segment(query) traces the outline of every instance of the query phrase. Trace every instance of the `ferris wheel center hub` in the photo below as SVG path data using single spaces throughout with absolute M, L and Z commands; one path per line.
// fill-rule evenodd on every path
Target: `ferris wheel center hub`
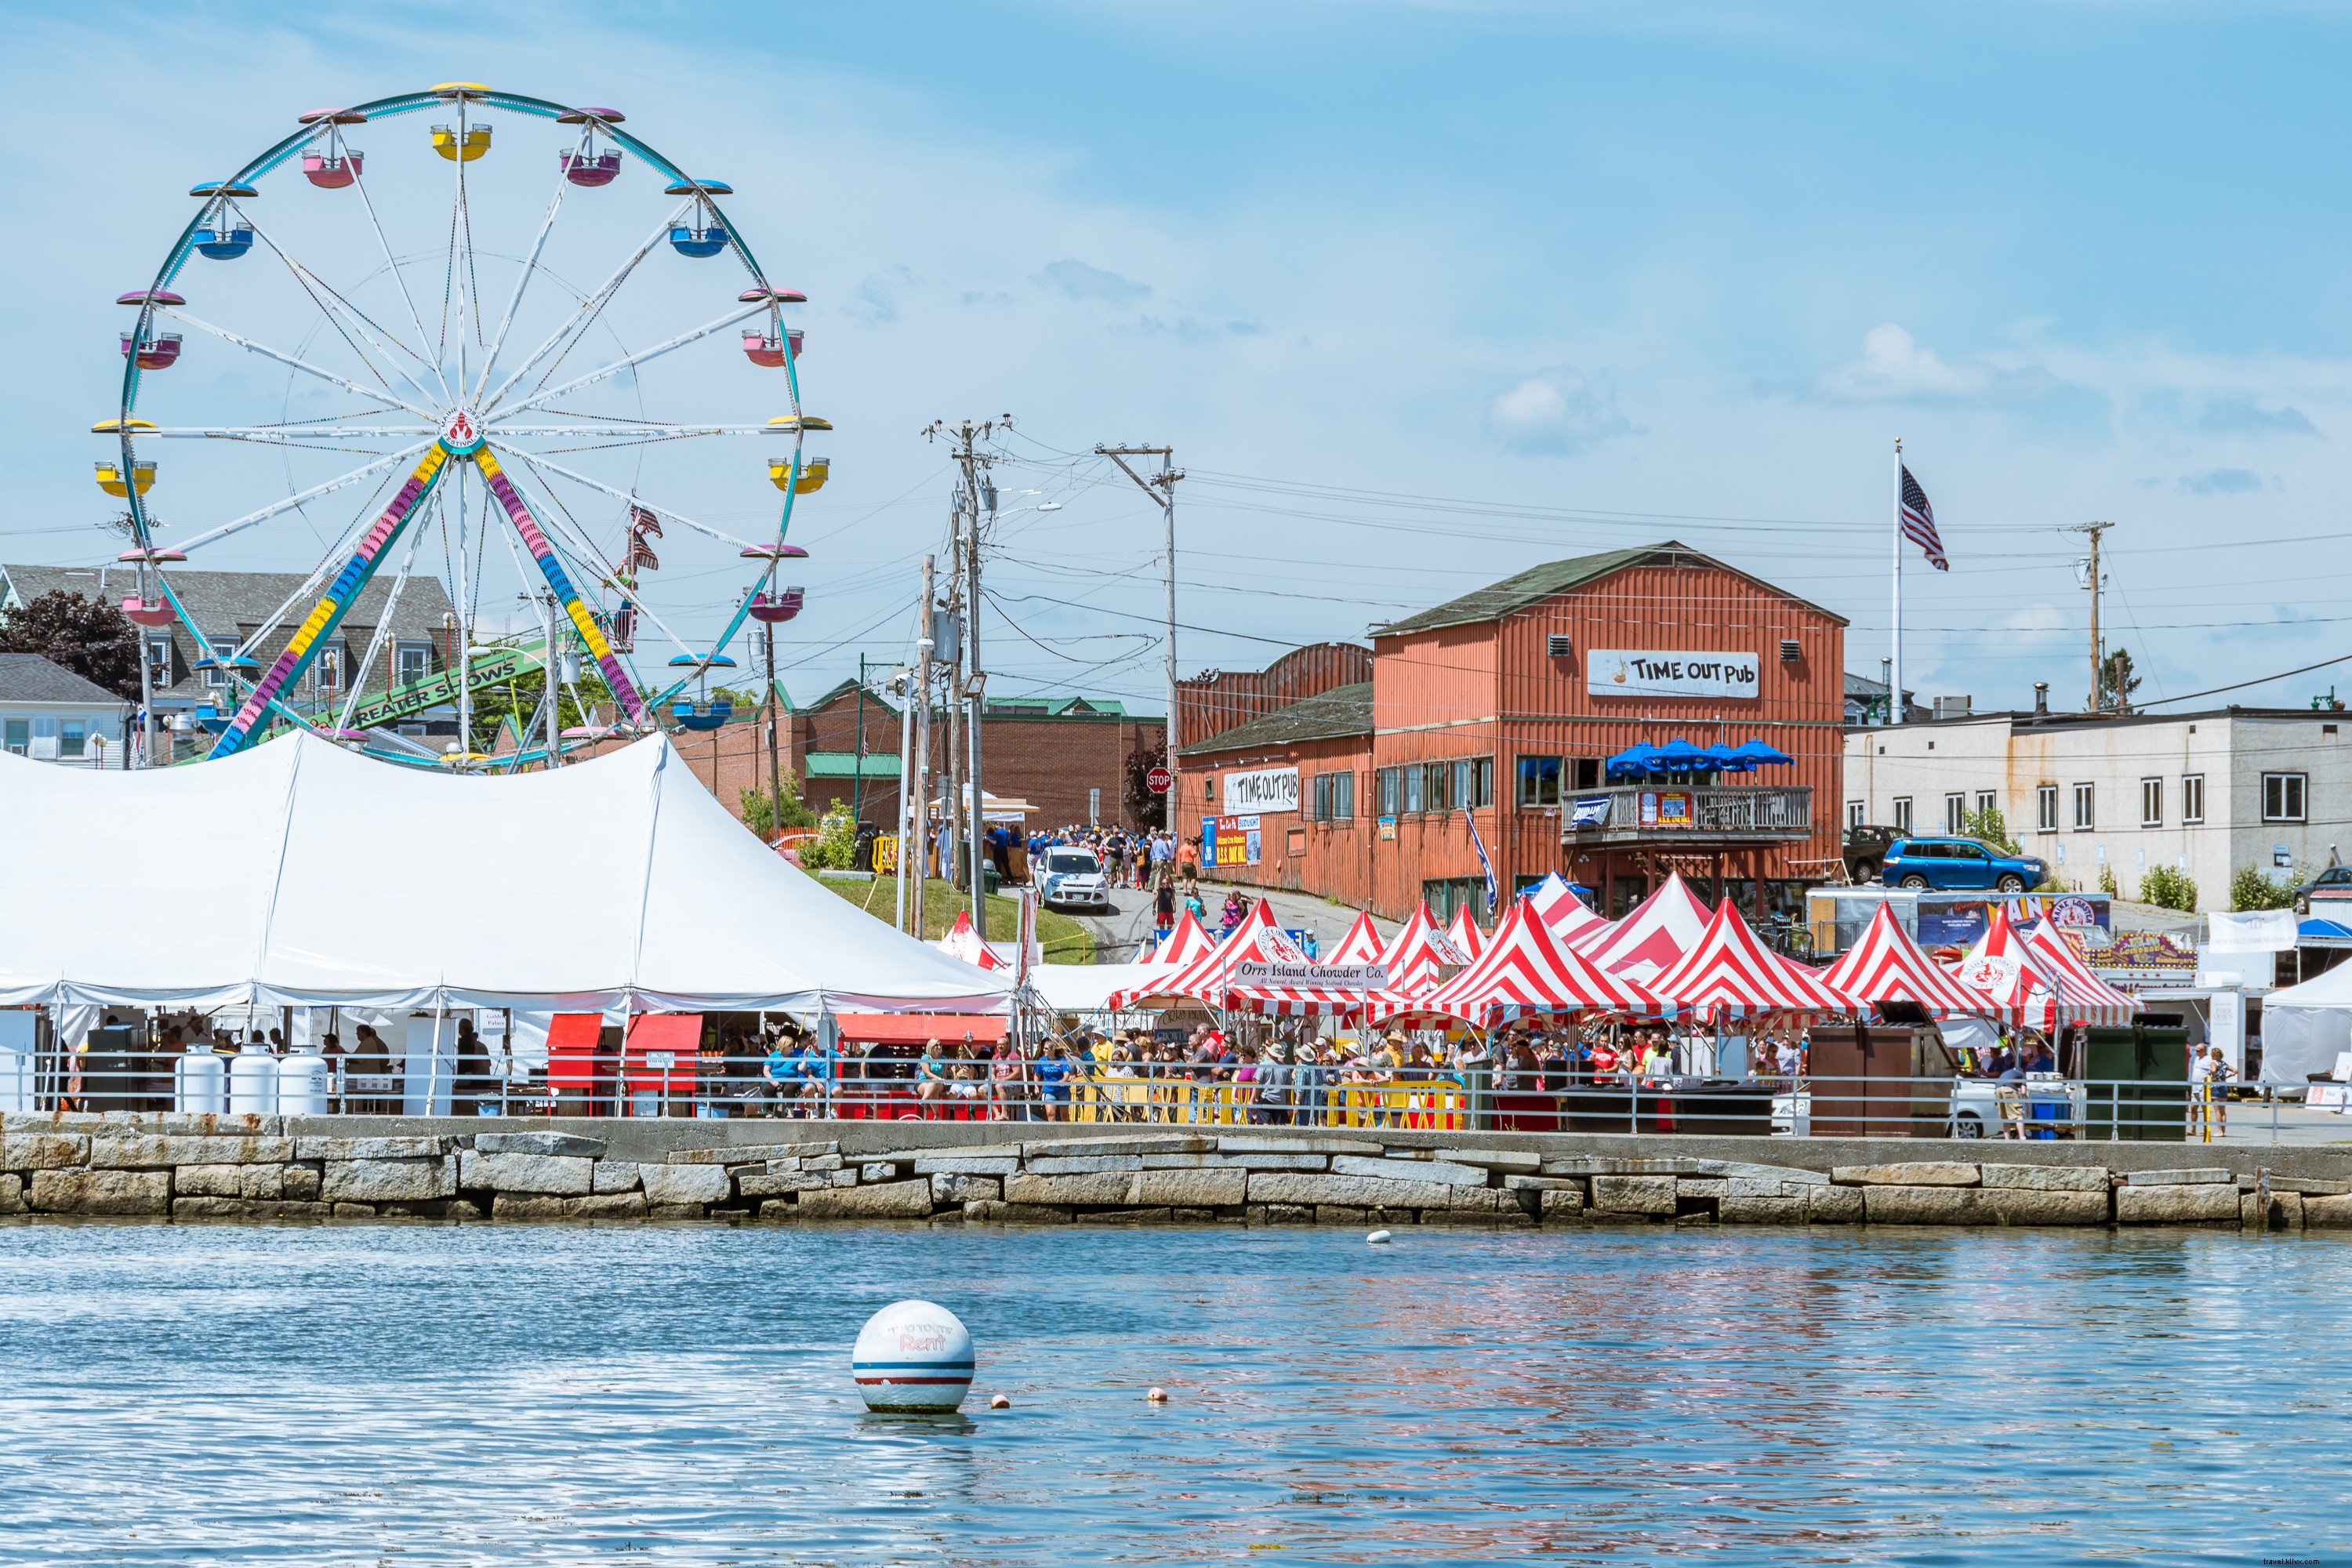
M 450 414 L 442 426 L 439 437 L 439 445 L 452 456 L 467 456 L 480 449 L 485 443 L 486 436 L 479 416 L 468 409 L 461 408 Z

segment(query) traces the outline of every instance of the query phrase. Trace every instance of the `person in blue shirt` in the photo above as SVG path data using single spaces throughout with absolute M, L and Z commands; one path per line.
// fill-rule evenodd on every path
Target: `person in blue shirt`
M 1045 1121 L 1069 1121 L 1070 1081 L 1077 1065 L 1070 1059 L 1065 1042 L 1055 1039 L 1045 1057 L 1032 1065 Z
M 1303 933 L 1302 950 L 1308 962 L 1317 962 L 1319 957 L 1319 945 L 1314 932 L 1310 930 Z

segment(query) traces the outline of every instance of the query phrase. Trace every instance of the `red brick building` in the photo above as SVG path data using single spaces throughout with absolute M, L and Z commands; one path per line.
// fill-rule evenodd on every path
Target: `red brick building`
M 1720 561 L 1670 542 L 1543 565 L 1373 632 L 1370 683 L 1344 682 L 1181 747 L 1174 813 L 1181 832 L 1219 841 L 1212 876 L 1316 892 L 1400 919 L 1423 896 L 1442 916 L 1484 897 L 1474 822 L 1504 896 L 1554 871 L 1601 893 L 1605 913 L 1620 913 L 1672 869 L 1726 889 L 1746 907 L 1788 906 L 1839 850 L 1834 813 L 1842 759 L 1843 619 Z M 1753 772 L 1670 775 L 1641 782 L 1605 779 L 1603 760 L 1633 745 L 1678 739 L 1701 746 L 1763 740 L 1793 760 Z

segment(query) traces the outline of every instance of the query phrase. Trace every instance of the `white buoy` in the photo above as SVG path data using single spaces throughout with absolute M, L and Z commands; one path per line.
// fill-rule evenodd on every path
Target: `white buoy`
M 1383 1229 L 1370 1233 L 1366 1238 L 1369 1244 L 1381 1245 L 1392 1243 L 1392 1235 L 1389 1230 Z
M 970 1333 L 954 1313 L 928 1300 L 904 1300 L 887 1307 L 866 1321 L 853 1351 L 853 1373 L 868 1409 L 882 1412 L 950 1412 L 957 1409 L 967 1395 L 974 1373 L 975 1359 Z

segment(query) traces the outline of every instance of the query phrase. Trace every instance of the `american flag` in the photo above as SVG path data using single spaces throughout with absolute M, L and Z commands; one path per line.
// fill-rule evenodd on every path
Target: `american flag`
M 1900 500 L 1899 510 L 1904 534 L 1921 548 L 1930 564 L 1939 571 L 1949 571 L 1949 563 L 1936 527 L 1931 505 L 1923 489 L 1909 472 L 1906 466 L 1901 469 Z
M 657 570 L 659 565 L 657 558 L 646 541 L 647 536 L 661 537 L 662 530 L 655 514 L 641 506 L 631 503 L 628 528 L 628 544 L 623 567 L 625 573 L 633 573 L 640 569 Z

